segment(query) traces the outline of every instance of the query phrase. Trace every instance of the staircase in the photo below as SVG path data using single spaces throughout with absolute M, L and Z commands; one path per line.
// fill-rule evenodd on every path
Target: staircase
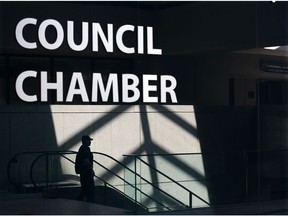
M 132 201 L 134 200 L 129 199 L 121 194 L 117 191 L 109 187 L 105 186 L 95 186 L 94 192 L 95 194 L 95 204 L 103 205 L 129 210 L 132 212 L 136 212 L 139 213 L 143 212 L 143 213 L 148 211 L 140 205 Z M 55 189 L 51 189 L 43 193 L 45 198 L 62 198 L 75 200 L 75 198 L 80 192 L 81 191 L 81 187 L 77 186 L 71 187 L 62 187 Z

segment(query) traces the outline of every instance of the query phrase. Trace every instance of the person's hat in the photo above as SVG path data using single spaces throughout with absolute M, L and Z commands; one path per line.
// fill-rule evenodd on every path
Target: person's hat
M 94 140 L 87 135 L 83 135 L 82 138 L 82 140 L 91 140 L 89 141 Z

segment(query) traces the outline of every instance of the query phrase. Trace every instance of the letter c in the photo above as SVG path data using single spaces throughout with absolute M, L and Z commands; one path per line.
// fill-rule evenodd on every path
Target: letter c
M 24 80 L 28 77 L 34 77 L 34 79 L 37 75 L 37 73 L 36 71 L 28 70 L 23 72 L 18 76 L 15 84 L 16 90 L 17 95 L 24 101 L 29 102 L 36 102 L 37 100 L 37 96 L 35 95 L 28 95 L 24 92 L 23 88 L 23 84 Z
M 29 49 L 36 49 L 37 47 L 37 46 L 36 42 L 28 42 L 24 39 L 23 34 L 23 30 L 26 25 L 31 24 L 36 25 L 37 21 L 37 19 L 31 18 L 27 18 L 23 19 L 17 24 L 15 32 L 16 39 L 19 44 L 24 48 Z
M 134 31 L 134 28 L 136 28 L 132 25 L 123 25 L 125 26 L 121 26 L 118 30 L 116 34 L 116 42 L 119 49 L 123 52 L 127 54 L 131 54 L 135 53 L 135 48 L 133 47 L 126 47 L 123 42 L 123 34 L 127 31 Z

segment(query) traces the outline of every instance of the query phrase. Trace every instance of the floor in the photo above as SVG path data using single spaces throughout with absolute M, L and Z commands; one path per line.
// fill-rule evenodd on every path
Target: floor
M 8 195 L 7 196 L 3 195 L 0 198 L 0 214 L 3 215 L 53 215 L 118 215 L 135 214 L 128 210 L 111 207 L 73 200 L 61 198 L 57 198 L 51 199 L 43 198 L 42 194 L 26 194 L 14 196 Z M 250 215 L 288 215 L 288 200 L 274 200 L 274 201 L 254 203 L 250 203 L 216 207 L 210 208 L 202 208 L 190 209 L 182 211 L 164 212 L 160 212 L 154 213 L 160 215 L 168 214 L 179 215 Z
M 184 210 L 176 212 L 171 212 L 171 214 L 175 215 L 230 215 L 288 215 L 288 200 L 274 200 L 272 201 L 258 202 L 241 204 L 229 205 L 225 206 L 221 206 L 209 208 L 198 208 L 190 210 Z M 170 214 L 166 212 L 162 214 Z
M 132 214 L 128 210 L 111 207 L 83 202 L 74 200 L 59 198 L 51 199 L 43 198 L 41 194 L 35 195 L 36 194 L 32 195 L 8 196 L 1 197 L 0 202 L 0 214 L 3 215 L 65 215 L 99 215 Z

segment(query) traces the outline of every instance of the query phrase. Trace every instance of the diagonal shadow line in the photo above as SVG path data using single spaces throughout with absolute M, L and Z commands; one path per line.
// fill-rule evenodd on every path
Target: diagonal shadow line
M 175 114 L 170 110 L 162 105 L 158 105 L 153 104 L 149 105 L 155 109 L 155 110 L 159 111 L 159 113 L 163 115 L 169 119 L 173 122 L 177 123 L 177 124 L 185 130 L 192 134 L 194 137 L 198 138 L 197 133 L 197 129 L 193 126 L 191 125 L 186 121 L 181 118 Z M 164 109 L 164 113 L 163 111 Z
M 166 163 L 172 163 L 190 176 L 196 178 L 196 182 L 197 181 L 202 185 L 206 187 L 208 186 L 202 181 L 200 180 L 205 180 L 204 176 L 188 165 L 186 164 L 182 161 L 173 156 L 169 155 L 169 153 L 158 145 L 159 144 L 154 143 L 155 148 L 155 152 L 161 152 L 164 156 L 163 158 L 168 162 Z M 165 201 L 167 205 L 175 205 L 179 204 L 178 202 L 172 199 L 165 195 L 160 191 L 159 191 L 155 188 L 154 187 L 151 196 L 153 196 L 160 197 L 163 202 Z M 156 165 L 152 166 L 149 162 L 151 157 L 155 163 L 155 158 L 152 153 L 151 155 L 153 157 L 148 156 L 148 164 L 157 169 Z M 157 187 L 161 188 L 158 183 L 157 178 L 155 181 L 155 179 L 151 182 L 155 185 L 157 185 Z M 149 203 L 150 199 L 147 197 L 141 201 L 144 203 Z M 172 159 L 166 158 L 165 155 L 164 154 L 171 156 Z M 193 189 L 186 188 L 189 189 L 193 193 Z M 161 174 L 158 175 L 156 171 L 155 170 L 157 177 Z M 149 171 L 153 170 L 151 167 Z M 175 179 L 173 177 L 169 176 L 173 179 Z M 143 156 L 147 156 L 147 155 L 143 155 Z M 181 186 L 176 186 L 179 187 Z
M 117 173 L 121 172 L 124 167 L 119 164 L 116 164 L 112 167 L 108 169 L 114 173 L 119 174 Z M 128 154 L 134 155 L 133 154 L 137 155 L 143 153 L 145 150 L 145 146 L 143 145 L 139 145 L 141 146 L 134 151 Z M 112 173 L 108 172 L 103 173 L 102 177 L 101 175 L 100 177 L 104 179 L 108 180 L 114 176 L 110 174 Z M 118 160 L 121 164 L 125 164 L 125 166 L 129 167 L 130 163 L 134 162 L 134 160 L 129 160 L 129 163 L 125 163 L 125 159 L 121 159 L 123 160 Z
M 156 152 L 166 154 L 164 153 L 169 154 L 166 150 L 162 148 L 157 144 L 153 142 L 151 137 L 151 133 L 147 116 L 147 111 L 145 106 L 140 106 L 140 113 L 142 124 L 142 128 L 144 136 L 144 143 L 137 149 L 134 152 L 130 152 L 131 155 L 136 154 L 140 154 L 146 151 L 146 153 L 153 155 Z M 168 163 L 172 163 L 176 166 L 177 166 L 182 170 L 186 172 L 189 175 L 197 179 L 202 179 L 205 177 L 204 176 L 174 156 L 173 155 L 172 160 L 164 157 L 164 158 Z M 158 182 L 158 175 L 156 171 L 152 169 L 150 169 L 150 173 L 152 180 L 154 184 L 159 187 Z M 124 168 L 119 165 L 116 164 L 115 166 L 110 169 L 111 170 L 115 173 L 121 172 L 120 171 Z M 157 169 L 154 157 L 148 157 L 148 163 L 153 167 Z M 106 172 L 100 177 L 109 180 L 112 176 L 108 173 Z M 153 194 L 158 196 L 161 195 L 160 191 L 156 190 L 154 187 L 152 193 Z M 165 200 L 168 202 L 172 204 L 174 200 Z M 130 160 L 129 163 L 124 165 L 129 166 L 129 164 L 133 162 L 133 160 Z M 200 181 L 200 184 L 207 186 L 202 182 Z M 142 201 L 148 201 L 148 197 L 146 199 Z M 121 163 L 124 163 L 124 160 L 122 160 Z M 153 149 L 150 147 L 154 147 Z
M 185 207 L 180 204 L 180 203 L 168 196 L 162 193 L 158 193 L 156 194 L 152 193 L 151 196 L 152 198 L 155 195 L 160 198 L 158 199 L 162 201 L 160 202 L 166 206 L 168 206 L 172 209 L 182 206 L 183 210 Z M 188 204 L 189 202 L 189 198 L 187 200 L 187 206 L 190 204 Z M 147 201 L 145 200 L 147 203 L 148 199 L 147 198 Z M 185 204 L 185 200 L 183 203 Z M 164 209 L 163 209 L 164 211 L 166 210 Z M 179 210 L 181 209 L 180 207 Z M 186 196 L 188 197 L 190 196 Z
M 197 179 L 201 179 L 199 180 L 205 179 L 205 176 L 204 176 L 188 165 L 174 156 L 173 155 L 171 160 L 170 161 L 167 157 L 163 157 L 167 162 L 172 163 L 173 163 L 174 166 L 176 166 L 187 173 L 189 175 L 192 177 L 196 178 Z M 169 156 L 169 152 L 166 151 L 162 148 L 159 145 L 155 144 L 155 149 L 156 147 L 157 151 L 165 153 L 166 152 Z M 203 182 L 199 182 L 203 185 L 206 186 Z M 202 154 L 201 155 L 202 157 Z
M 120 115 L 131 107 L 133 105 L 122 106 L 124 105 L 119 105 L 104 116 L 94 122 L 90 124 L 86 127 L 80 131 L 72 137 L 67 141 L 60 146 L 61 149 L 69 149 L 78 143 L 79 143 L 79 140 L 81 140 L 81 136 L 88 131 L 90 131 L 90 130 L 92 126 L 94 130 L 92 131 L 94 132 L 96 131 L 115 118 Z M 116 113 L 116 115 L 111 114 L 113 113 Z
M 171 161 L 170 159 L 164 158 L 167 162 L 168 163 L 172 163 L 177 166 L 184 171 L 189 175 L 193 177 L 201 180 L 205 177 L 199 173 L 189 166 L 178 159 L 174 157 Z M 153 190 L 150 195 L 153 196 L 155 195 L 157 197 L 162 197 L 161 200 L 167 204 L 169 205 L 173 205 L 179 203 L 163 194 L 162 193 L 162 192 L 155 188 L 153 188 Z M 111 171 L 117 174 L 123 170 L 125 168 L 118 164 L 116 164 L 111 168 L 110 169 Z M 132 152 L 130 152 L 130 155 L 134 155 L 132 154 L 138 155 L 144 152 L 145 150 L 145 146 L 143 143 L 139 148 Z M 106 179 L 108 182 L 115 175 L 111 175 L 111 173 L 107 171 L 107 172 L 103 173 L 101 177 L 102 179 Z M 127 164 L 127 160 L 124 159 L 119 162 L 121 163 L 128 167 L 132 163 L 134 163 L 134 160 L 128 160 Z M 151 198 L 147 197 L 143 198 L 142 196 L 142 203 L 149 203 Z M 157 177 L 155 180 L 155 177 L 152 181 L 153 184 L 159 187 Z M 157 146 L 156 148 L 159 148 L 159 151 L 166 153 L 164 152 L 166 151 Z M 152 177 L 157 175 L 158 176 L 157 172 L 156 175 L 151 172 L 152 169 L 150 169 L 151 175 Z M 207 186 L 201 181 L 197 181 L 204 186 Z M 150 162 L 149 164 L 151 165 L 151 160 L 147 160 Z M 155 163 L 155 158 L 153 157 L 152 157 L 154 161 Z M 193 188 L 189 190 L 193 192 Z M 156 143 L 155 146 L 157 145 Z
M 83 129 L 60 146 L 64 149 L 68 149 L 72 147 L 78 143 L 81 135 L 92 127 L 94 127 L 94 131 L 96 131 L 107 123 L 112 120 L 119 115 L 129 109 L 131 105 L 125 106 L 118 106 L 107 114 L 85 128 Z M 145 150 L 148 154 L 152 154 L 155 152 L 168 152 L 163 149 L 152 141 L 150 129 L 148 120 L 146 107 L 143 104 L 140 108 L 140 112 L 144 137 L 144 143 L 140 147 L 129 154 L 142 154 Z M 176 115 L 174 115 L 172 120 L 170 115 L 169 117 L 166 113 L 162 113 L 167 117 L 173 121 L 175 121 L 179 124 L 185 129 L 196 134 L 196 129 L 180 118 Z M 178 164 L 177 166 L 189 173 L 194 177 L 197 176 L 198 178 L 203 176 L 179 160 L 175 158 L 174 160 Z M 153 182 L 158 182 L 157 173 L 156 173 L 150 169 L 151 175 Z M 123 169 L 120 165 L 116 165 L 110 169 L 116 173 L 117 173 Z M 153 157 L 149 160 L 149 164 L 156 168 L 155 164 L 155 160 Z M 104 178 L 109 176 L 108 172 L 102 176 Z M 171 113 L 167 108 L 162 107 L 165 111 Z M 152 105 L 155 109 L 159 110 L 159 108 L 153 105 Z M 117 115 L 113 115 L 110 113 L 117 113 Z M 150 144 L 153 144 L 154 149 L 150 148 L 153 146 Z
M 166 163 L 172 163 L 176 166 L 182 170 L 190 176 L 196 178 L 196 182 L 197 180 L 199 183 L 207 188 L 207 185 L 202 181 L 201 180 L 205 180 L 204 176 L 191 167 L 186 164 L 178 159 L 174 156 L 171 157 L 173 158 L 169 160 L 169 159 L 165 157 L 165 155 L 164 156 L 163 158 L 168 162 Z M 154 188 L 151 195 L 153 198 L 154 194 L 156 197 L 161 197 L 162 204 L 163 203 L 170 205 L 175 205 L 179 204 L 179 203 L 169 197 L 164 195 L 164 194 Z M 155 150 L 164 153 L 162 154 L 168 154 L 168 155 L 170 154 L 158 145 L 154 143 L 156 149 Z M 149 199 L 148 197 L 144 199 L 141 201 L 144 203 L 149 203 Z M 186 188 L 189 190 L 193 193 L 193 189 Z M 175 179 L 173 177 L 169 176 L 170 177 L 173 179 Z M 152 157 L 153 158 L 154 158 L 153 154 Z
M 171 154 L 164 149 L 160 147 L 160 145 L 152 141 L 150 129 L 146 111 L 147 111 L 143 104 L 141 107 L 140 105 L 140 112 L 142 124 L 142 128 L 144 136 L 144 143 L 141 144 L 139 148 L 134 151 L 129 153 L 131 155 L 135 154 L 135 155 L 143 153 L 145 150 L 147 154 L 149 154 L 153 155 L 155 152 L 165 154 Z M 169 162 L 173 162 L 174 165 L 178 167 L 192 177 L 196 178 L 197 179 L 203 179 L 204 177 L 203 175 L 196 171 L 188 165 L 183 162 L 175 157 L 173 157 L 173 160 L 169 160 L 165 157 L 164 159 Z M 112 171 L 116 173 L 120 172 L 122 168 L 121 166 L 116 164 L 116 165 L 111 168 Z M 154 159 L 150 159 L 149 163 L 152 167 L 157 168 L 155 164 L 155 160 L 154 157 L 148 157 Z M 105 179 L 109 179 L 111 177 L 109 173 L 105 173 L 102 177 Z M 158 182 L 157 178 L 153 178 L 154 182 Z M 152 177 L 156 176 L 154 172 L 153 176 L 151 172 L 151 174 Z M 119 162 L 124 163 L 124 159 Z M 206 186 L 203 182 L 199 182 L 205 186 Z M 190 127 L 191 129 L 191 125 L 189 125 Z M 128 164 L 125 165 L 128 166 Z

